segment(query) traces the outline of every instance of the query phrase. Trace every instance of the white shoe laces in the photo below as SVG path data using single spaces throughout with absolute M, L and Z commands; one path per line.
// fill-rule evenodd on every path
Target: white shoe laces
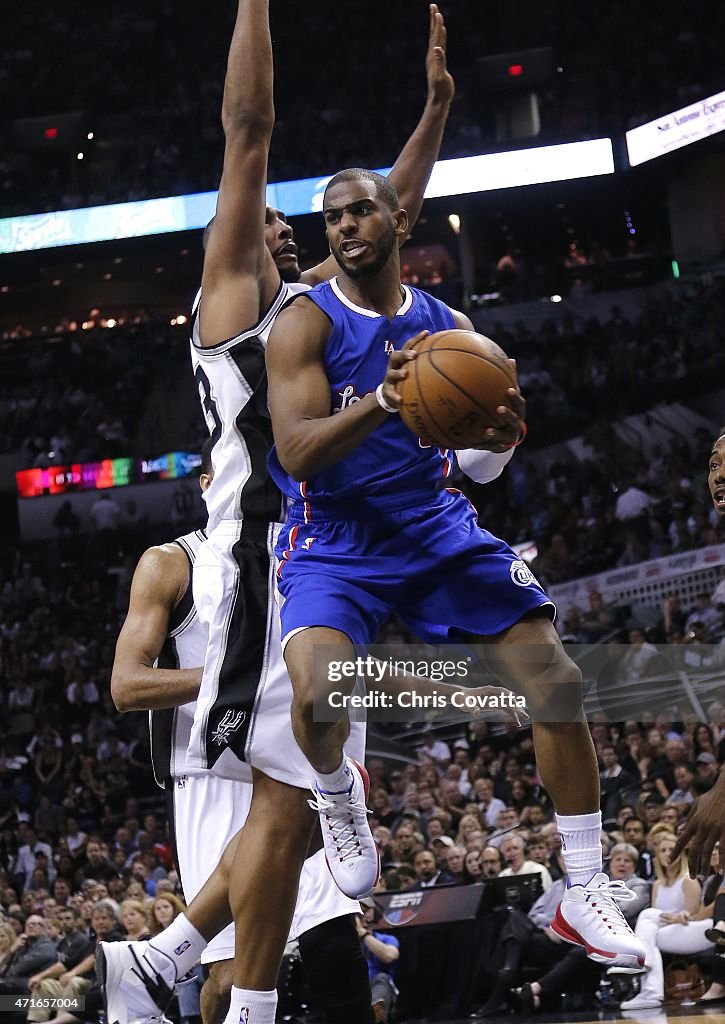
M 356 856 L 362 856 L 362 848 L 354 816 L 354 808 L 351 804 L 349 797 L 339 802 L 327 799 L 319 791 L 315 791 L 315 799 L 308 800 L 309 807 L 319 812 L 326 826 L 339 858 L 341 862 Z M 365 814 L 371 813 L 364 809 Z
M 625 882 L 621 880 L 611 880 L 606 883 L 587 891 L 587 903 L 604 919 L 604 923 L 614 931 L 631 933 L 631 929 L 617 903 L 624 902 L 630 902 L 636 898 L 636 894 L 626 886 Z

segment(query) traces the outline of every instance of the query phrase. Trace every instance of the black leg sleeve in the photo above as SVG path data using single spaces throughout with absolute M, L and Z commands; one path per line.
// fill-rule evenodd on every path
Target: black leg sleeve
M 322 1013 L 326 1024 L 374 1024 L 374 1018 L 367 962 L 364 956 L 352 916 L 344 916 L 328 921 L 309 930 L 299 937 L 300 952 L 315 1009 Z

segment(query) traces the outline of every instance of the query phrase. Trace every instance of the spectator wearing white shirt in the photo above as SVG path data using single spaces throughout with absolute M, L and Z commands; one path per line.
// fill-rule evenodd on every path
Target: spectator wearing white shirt
M 501 873 L 501 877 L 514 876 L 535 873 L 541 874 L 542 885 L 545 893 L 552 885 L 552 879 L 547 867 L 542 864 L 525 859 L 526 843 L 520 835 L 511 835 L 502 840 L 500 848 L 507 865 Z
M 617 500 L 615 508 L 615 515 L 616 519 L 622 521 L 637 518 L 643 515 L 649 508 L 651 504 L 651 498 L 643 491 L 632 484 L 630 484 L 620 495 Z
M 490 828 L 495 828 L 499 814 L 507 809 L 505 803 L 494 795 L 494 789 L 493 780 L 486 778 L 479 778 L 474 782 L 473 791 L 475 801 L 485 817 L 486 821 Z
M 436 737 L 432 729 L 427 729 L 423 735 L 423 743 L 418 752 L 420 761 L 431 760 L 439 770 L 447 767 L 451 760 L 451 752 L 448 744 Z

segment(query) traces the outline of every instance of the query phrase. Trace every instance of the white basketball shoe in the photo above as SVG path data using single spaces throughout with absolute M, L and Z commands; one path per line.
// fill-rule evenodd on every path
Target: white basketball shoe
M 104 1002 L 106 1024 L 163 1024 L 166 1020 L 164 1013 L 172 999 L 177 978 L 174 964 L 170 958 L 167 966 L 160 970 L 150 963 L 146 955 L 149 945 L 148 941 L 118 941 L 114 942 L 99 942 L 96 953 L 96 973 Z M 161 954 L 155 951 L 157 960 Z
M 636 937 L 619 908 L 618 902 L 627 902 L 635 898 L 635 894 L 620 880 L 610 880 L 605 873 L 596 873 L 586 885 L 575 885 L 568 887 L 551 923 L 551 928 L 566 942 L 584 947 L 589 958 L 608 967 L 618 966 L 620 973 L 639 973 L 644 970 L 646 950 L 640 939 Z
M 311 808 L 318 810 L 327 864 L 337 886 L 344 894 L 353 899 L 358 899 L 369 895 L 377 884 L 380 874 L 380 859 L 368 821 L 366 802 L 369 790 L 369 777 L 365 768 L 350 758 L 346 758 L 346 773 L 350 779 L 349 787 L 341 792 L 329 792 L 321 790 L 315 782 L 312 788 L 315 799 L 308 802 Z

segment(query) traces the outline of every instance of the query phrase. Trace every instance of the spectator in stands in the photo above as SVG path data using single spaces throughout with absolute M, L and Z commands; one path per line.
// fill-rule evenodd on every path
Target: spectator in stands
M 500 849 L 507 866 L 500 873 L 501 877 L 537 873 L 541 876 L 542 886 L 545 892 L 552 887 L 552 879 L 547 867 L 542 864 L 526 859 L 526 844 L 521 835 L 510 835 L 502 841 Z
M 466 853 L 464 860 L 463 875 L 463 880 L 465 884 L 469 884 L 484 881 L 483 867 L 481 861 L 481 853 L 477 850 L 471 850 Z
M 87 843 L 85 853 L 85 863 L 81 865 L 80 872 L 81 878 L 106 881 L 118 874 L 117 869 L 104 853 L 100 839 L 96 837 L 90 837 Z
M 638 919 L 635 932 L 647 948 L 646 962 L 650 970 L 642 976 L 639 994 L 621 1003 L 621 1010 L 632 1011 L 660 1007 L 664 1000 L 664 979 L 662 953 L 691 954 L 705 952 L 713 947 L 706 934 L 712 927 L 716 896 L 720 887 L 720 878 L 716 873 L 701 887 L 699 882 L 689 877 L 685 854 L 672 863 L 668 863 L 669 853 L 674 847 L 674 836 L 663 836 L 658 847 L 658 865 L 666 864 L 664 877 L 657 880 L 652 893 L 652 909 L 643 911 Z M 714 873 L 718 872 L 718 850 L 714 849 L 711 864 Z
M 89 952 L 89 938 L 81 926 L 81 919 L 76 909 L 71 907 L 61 907 L 58 912 L 58 919 L 60 923 L 62 935 L 56 947 L 57 960 L 44 969 L 37 972 L 28 979 L 28 989 L 32 994 L 41 982 L 47 979 L 57 979 L 76 966 Z
M 427 850 L 421 850 L 415 856 L 413 864 L 417 882 L 410 888 L 417 890 L 439 886 L 454 884 L 455 880 L 448 872 L 439 869 L 434 854 Z
M 601 756 L 602 770 L 600 774 L 601 800 L 602 813 L 604 820 L 616 818 L 623 800 L 625 796 L 638 781 L 623 769 L 620 763 L 616 749 L 612 744 L 605 744 L 601 750 Z
M 149 929 L 147 909 L 141 901 L 130 899 L 126 899 L 120 905 L 121 922 L 127 939 L 134 941 L 150 938 L 151 934 Z
M 452 884 L 462 884 L 466 881 L 465 874 L 465 861 L 467 854 L 465 846 L 455 845 L 447 849 L 446 858 L 446 869 L 445 874 Z
M 399 958 L 399 942 L 396 937 L 386 932 L 374 932 L 371 923 L 374 916 L 374 905 L 371 900 L 362 900 L 365 911 L 364 915 L 356 916 L 355 920 L 364 955 L 367 962 L 376 1024 L 386 1024 L 394 1007 L 398 992 L 394 979 L 396 962 Z
M 487 846 L 480 852 L 480 861 L 484 879 L 496 877 L 500 874 L 504 866 L 500 849 L 494 846 Z
M 31 914 L 26 920 L 24 933 L 17 937 L 11 949 L 11 953 L 3 962 L 0 977 L 0 995 L 29 995 L 28 981 L 33 975 L 43 970 L 57 959 L 55 944 L 47 935 L 47 922 L 38 914 Z
M 422 763 L 429 761 L 436 765 L 440 771 L 445 769 L 451 761 L 451 751 L 449 746 L 442 739 L 438 738 L 432 728 L 427 728 L 424 732 L 422 737 L 423 741 L 422 745 L 419 749 L 419 758 Z
M 655 875 L 654 858 L 647 848 L 646 827 L 645 822 L 639 817 L 633 816 L 628 818 L 623 822 L 622 831 L 624 841 L 637 849 L 639 856 L 637 868 L 637 874 L 647 880 L 651 880 Z
M 696 759 L 696 778 L 704 783 L 709 789 L 715 782 L 719 773 L 719 766 L 716 758 L 712 753 L 706 752 L 701 752 Z

